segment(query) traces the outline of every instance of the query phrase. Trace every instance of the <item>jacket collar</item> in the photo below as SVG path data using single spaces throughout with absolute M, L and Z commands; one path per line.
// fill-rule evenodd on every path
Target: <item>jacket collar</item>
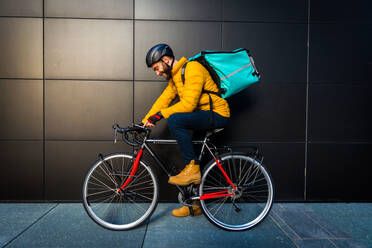
M 172 72 L 172 76 L 173 76 L 178 73 L 178 72 L 187 61 L 188 60 L 184 57 L 182 57 L 178 62 L 177 64 L 173 66 Z

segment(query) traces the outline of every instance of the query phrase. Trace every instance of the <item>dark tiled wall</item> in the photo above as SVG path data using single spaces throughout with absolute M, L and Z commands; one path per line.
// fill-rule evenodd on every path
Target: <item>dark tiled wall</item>
M 220 137 L 220 141 L 240 145 L 258 145 L 265 156 L 265 162 L 275 182 L 277 200 L 298 201 L 371 201 L 369 173 L 371 161 L 369 155 L 372 143 L 370 111 L 371 107 L 372 57 L 372 19 L 369 11 L 372 7 L 370 1 L 359 0 L 350 5 L 348 1 L 292 0 L 277 1 L 269 0 L 240 1 L 214 0 L 195 1 L 147 0 L 2 0 L 0 4 L 0 111 L 2 118 L 0 133 L 0 151 L 2 171 L 0 175 L 0 200 L 79 200 L 82 182 L 86 171 L 95 160 L 98 152 L 130 151 L 131 147 L 121 144 L 112 145 L 112 123 L 127 125 L 141 120 L 166 84 L 146 68 L 144 60 L 147 50 L 156 43 L 166 42 L 173 48 L 177 57 L 189 57 L 203 50 L 228 50 L 244 47 L 249 48 L 262 75 L 261 82 L 229 99 L 233 117 L 229 125 Z M 154 148 L 166 162 L 183 167 L 177 146 L 164 146 Z M 161 200 L 175 201 L 177 192 L 174 187 L 167 185 L 165 176 L 158 172 L 161 177 Z M 152 133 L 161 138 L 171 138 L 165 120 Z
M 370 46 L 372 42 L 372 17 L 370 13 L 371 1 L 356 1 L 351 4 L 345 0 L 336 2 L 315 0 L 311 1 L 310 26 L 310 32 L 308 100 L 308 134 L 307 195 L 308 199 L 317 200 L 371 201 L 372 197 L 366 189 L 372 186 L 370 181 L 367 177 L 371 172 L 370 165 L 372 161 L 370 157 L 372 136 L 372 120 L 371 116 L 372 100 L 371 86 L 372 80 L 372 50 Z

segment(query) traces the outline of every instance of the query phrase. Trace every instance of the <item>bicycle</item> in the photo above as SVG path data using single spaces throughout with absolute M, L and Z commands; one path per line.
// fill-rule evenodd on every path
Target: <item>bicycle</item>
M 142 159 L 143 151 L 147 151 L 169 178 L 171 169 L 165 166 L 148 144 L 177 144 L 176 140 L 149 139 L 151 128 L 135 125 L 122 128 L 115 123 L 114 127 L 114 142 L 117 143 L 117 133 L 122 134 L 123 141 L 135 148 L 133 153 L 115 153 L 104 156 L 99 154 L 99 158 L 91 167 L 86 175 L 83 185 L 82 195 L 84 208 L 88 214 L 96 223 L 105 228 L 118 231 L 131 229 L 139 226 L 149 219 L 158 204 L 159 190 L 158 177 L 152 165 Z M 272 207 L 274 190 L 270 175 L 262 164 L 263 160 L 256 147 L 251 153 L 233 152 L 231 147 L 216 147 L 210 140 L 211 136 L 224 129 L 209 129 L 204 139 L 192 141 L 202 146 L 199 161 L 203 158 L 204 154 L 209 153 L 212 158 L 207 164 L 203 171 L 200 185 L 177 186 L 179 191 L 178 199 L 181 204 L 188 206 L 192 214 L 192 202 L 199 200 L 204 214 L 210 222 L 225 230 L 232 231 L 240 231 L 247 230 L 262 222 Z

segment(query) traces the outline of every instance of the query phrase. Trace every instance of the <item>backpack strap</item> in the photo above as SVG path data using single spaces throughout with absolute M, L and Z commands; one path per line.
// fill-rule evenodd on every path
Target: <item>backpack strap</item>
M 185 70 L 188 62 L 184 63 L 184 64 L 181 71 L 182 82 L 184 85 L 185 81 Z
M 218 96 L 221 97 L 221 94 L 219 92 L 215 92 L 207 90 L 204 89 L 204 87 L 203 85 L 202 93 L 204 93 L 208 94 L 209 98 L 210 112 L 210 127 L 213 127 L 214 122 L 213 113 L 213 103 L 212 98 L 210 94 L 213 94 Z M 185 62 L 181 70 L 181 75 L 183 85 L 185 82 L 185 70 L 188 62 Z
M 206 60 L 204 55 L 205 53 L 204 51 L 201 52 L 201 56 L 193 60 L 199 62 L 202 66 L 206 68 L 210 75 L 212 79 L 216 85 L 218 89 L 218 93 L 216 94 L 214 91 L 213 95 L 214 94 L 218 95 L 220 97 L 226 92 L 225 89 L 222 89 L 220 79 L 216 72 L 210 65 Z
M 206 90 L 205 90 L 203 86 L 202 93 L 212 94 L 216 95 L 220 97 L 222 97 L 221 94 L 222 93 L 225 93 L 220 91 L 222 90 L 220 88 L 216 83 L 218 89 L 220 90 L 217 92 Z M 185 83 L 185 70 L 188 62 L 185 62 L 181 70 L 181 76 L 183 84 Z M 203 64 L 202 66 L 204 66 Z M 213 77 L 212 78 L 213 80 Z

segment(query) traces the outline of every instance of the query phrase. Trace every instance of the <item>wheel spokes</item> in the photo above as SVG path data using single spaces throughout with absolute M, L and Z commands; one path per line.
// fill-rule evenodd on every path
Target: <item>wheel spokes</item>
M 93 166 L 84 183 L 84 205 L 90 217 L 99 224 L 107 228 L 114 230 L 125 230 L 136 226 L 140 224 L 150 216 L 156 206 L 157 198 L 157 192 L 158 188 L 155 176 L 150 168 L 146 166 L 141 162 L 136 173 L 131 181 L 123 191 L 118 190 L 122 183 L 129 177 L 131 169 L 131 155 L 119 155 L 106 158 L 107 164 L 102 161 Z
M 235 187 L 236 191 L 227 183 L 220 170 L 216 164 L 211 164 L 204 173 L 200 191 L 201 194 L 212 194 L 223 189 L 234 195 L 212 199 L 203 198 L 201 204 L 209 220 L 221 227 L 230 230 L 245 230 L 259 223 L 266 215 L 272 204 L 272 188 L 270 179 L 264 168 L 256 161 L 244 155 L 235 154 L 229 155 L 222 156 L 222 162 L 226 171 Z

